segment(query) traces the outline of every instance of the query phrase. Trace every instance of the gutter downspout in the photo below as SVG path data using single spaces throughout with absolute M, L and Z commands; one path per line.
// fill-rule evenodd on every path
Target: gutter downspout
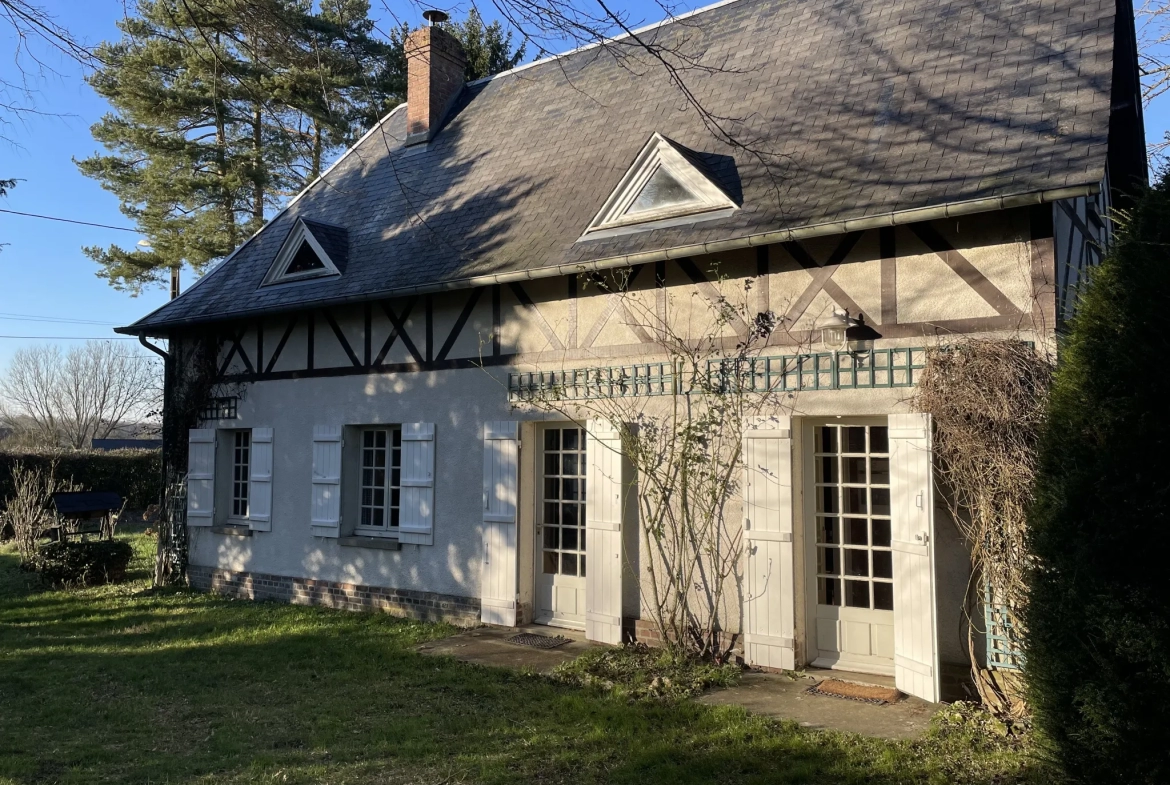
M 160 517 L 165 514 L 165 510 L 167 487 L 167 466 L 169 442 L 167 428 L 167 419 L 170 406 L 171 391 L 172 387 L 173 361 L 172 355 L 147 341 L 145 334 L 139 334 L 138 339 L 140 344 L 161 357 L 164 364 L 164 378 L 161 437 L 160 484 L 161 489 L 160 504 Z

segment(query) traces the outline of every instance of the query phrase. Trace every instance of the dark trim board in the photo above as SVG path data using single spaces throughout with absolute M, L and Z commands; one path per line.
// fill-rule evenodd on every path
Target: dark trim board
M 565 361 L 564 352 L 554 351 L 540 354 L 504 354 L 467 358 L 449 358 L 427 361 L 386 364 L 378 362 L 368 366 L 342 366 L 279 371 L 249 372 L 221 376 L 221 381 L 243 383 L 311 378 L 330 378 L 360 375 L 382 375 L 453 370 L 482 369 L 515 365 L 531 365 L 546 362 L 554 364 Z M 881 338 L 937 337 L 952 334 L 1009 331 L 1032 329 L 1030 313 L 894 325 L 879 325 Z M 626 357 L 646 357 L 646 343 L 612 347 L 614 352 L 596 356 L 597 365 L 608 365 L 610 360 Z M 807 333 L 778 333 L 778 339 L 769 342 L 768 347 L 799 346 L 816 337 Z M 728 341 L 734 344 L 739 338 L 729 336 Z

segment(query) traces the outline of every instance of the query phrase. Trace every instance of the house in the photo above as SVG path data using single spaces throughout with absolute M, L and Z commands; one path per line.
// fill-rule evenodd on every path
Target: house
M 748 519 L 728 623 L 749 665 L 782 669 L 814 664 L 893 676 L 903 691 L 938 701 L 942 670 L 968 661 L 961 619 L 970 572 L 968 554 L 934 493 L 930 421 L 905 403 L 926 347 L 960 336 L 1015 336 L 1051 347 L 1073 308 L 1076 283 L 1108 243 L 1108 211 L 1144 183 L 1146 170 L 1132 8 L 1127 0 L 895 0 L 730 0 L 641 31 L 639 39 L 699 56 L 711 68 L 680 73 L 706 116 L 687 103 L 667 72 L 618 39 L 462 85 L 462 52 L 440 26 L 411 34 L 408 98 L 236 252 L 177 298 L 121 332 L 168 340 L 176 380 L 212 351 L 217 393 L 188 437 L 189 578 L 195 586 L 228 593 L 503 625 L 534 621 L 583 629 L 592 640 L 612 643 L 647 632 L 631 482 L 620 461 L 601 466 L 617 426 L 557 419 L 527 401 L 534 373 L 649 367 L 662 353 L 652 334 L 623 315 L 620 293 L 588 285 L 595 273 L 624 269 L 629 289 L 655 299 L 668 320 L 680 319 L 673 303 L 706 303 L 738 292 L 750 309 L 785 325 L 768 339 L 766 355 L 806 364 L 791 384 L 800 398 L 745 435 L 745 483 L 769 483 L 768 497 L 736 500 L 735 515 Z M 818 348 L 823 324 L 843 312 L 864 323 L 873 342 L 859 353 Z

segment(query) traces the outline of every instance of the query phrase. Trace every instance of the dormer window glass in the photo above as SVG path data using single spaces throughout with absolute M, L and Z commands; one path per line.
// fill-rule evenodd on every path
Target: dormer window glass
M 656 133 L 649 140 L 580 239 L 585 240 L 726 217 L 739 208 L 717 183 L 696 154 Z
M 322 270 L 326 267 L 308 242 L 302 242 L 301 246 L 289 264 L 285 272 L 285 276 L 290 276 Z

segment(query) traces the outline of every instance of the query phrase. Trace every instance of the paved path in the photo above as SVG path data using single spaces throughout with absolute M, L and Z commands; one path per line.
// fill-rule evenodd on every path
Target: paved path
M 794 678 L 779 674 L 745 672 L 739 686 L 711 691 L 697 698 L 703 704 L 740 706 L 751 712 L 795 721 L 809 729 L 830 729 L 884 738 L 900 739 L 920 737 L 937 707 L 916 698 L 907 698 L 895 704 L 880 706 L 833 697 L 809 695 L 807 689 L 828 677 L 892 686 L 893 678 L 823 670 L 810 670 Z M 539 672 L 548 672 L 592 647 L 579 632 L 530 625 L 520 630 L 486 627 L 471 629 L 441 640 L 425 643 L 417 647 L 421 653 L 448 656 L 468 663 L 517 669 L 527 667 Z M 554 649 L 545 650 L 509 643 L 505 639 L 521 631 L 550 636 L 561 634 L 572 641 Z

